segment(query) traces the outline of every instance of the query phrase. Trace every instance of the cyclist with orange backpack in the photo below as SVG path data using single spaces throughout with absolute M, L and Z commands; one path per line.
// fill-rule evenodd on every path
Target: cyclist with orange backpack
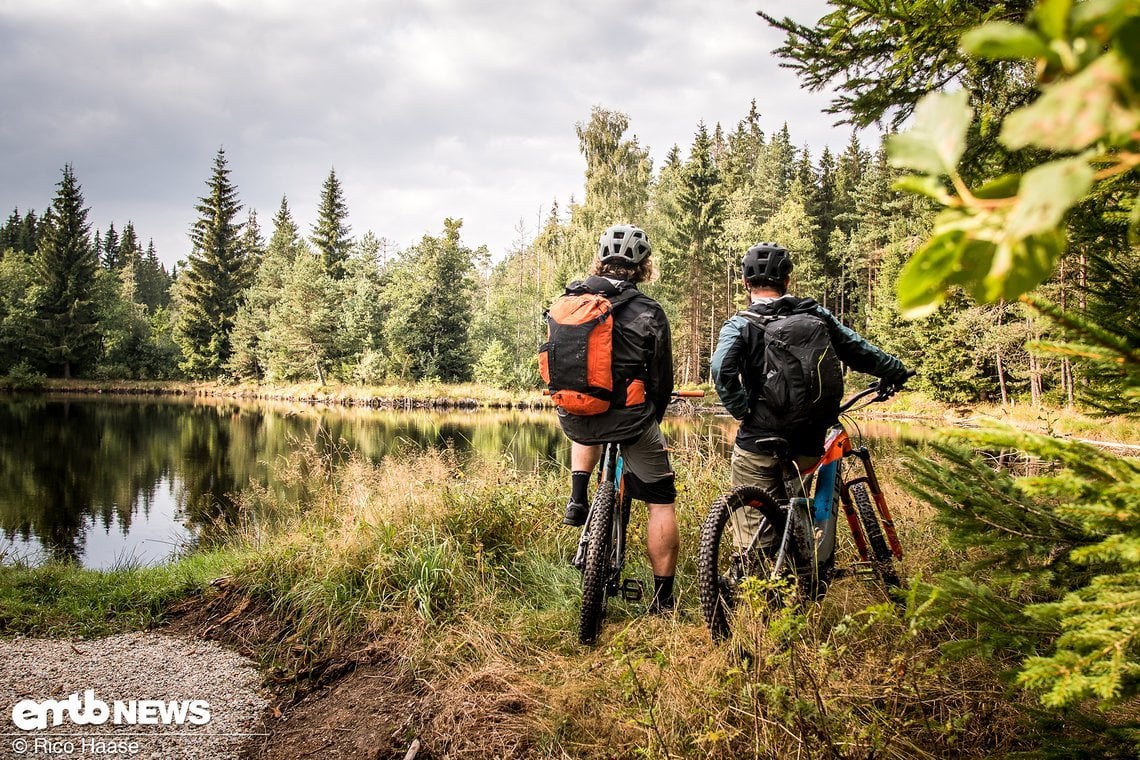
M 571 283 L 547 312 L 549 339 L 540 349 L 540 367 L 554 399 L 563 431 L 571 441 L 571 492 L 563 523 L 581 527 L 586 519 L 589 482 L 604 442 L 620 442 L 625 460 L 626 493 L 648 505 L 647 549 L 655 580 L 650 613 L 659 614 L 674 609 L 673 585 L 680 541 L 675 512 L 675 478 L 659 426 L 673 391 L 672 345 L 669 323 L 660 305 L 636 287 L 655 275 L 650 241 L 643 230 L 630 225 L 615 225 L 604 231 L 588 278 Z

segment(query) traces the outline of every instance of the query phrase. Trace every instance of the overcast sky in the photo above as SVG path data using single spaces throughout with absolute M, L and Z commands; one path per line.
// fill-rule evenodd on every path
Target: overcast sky
M 553 203 L 583 197 L 583 166 L 574 129 L 597 106 L 629 114 L 631 129 L 658 167 L 673 143 L 687 151 L 699 121 L 732 129 L 756 98 L 764 131 L 771 133 L 786 121 L 797 146 L 842 148 L 851 134 L 822 111 L 828 95 L 808 92 L 771 54 L 782 38 L 754 13 L 758 9 L 811 22 L 826 12 L 826 0 L 580 0 L 574 3 L 540 0 L 140 0 L 0 0 L 0 214 L 49 206 L 65 163 L 72 163 L 96 228 L 133 222 L 143 241 L 153 237 L 161 259 L 170 264 L 189 255 L 188 232 L 219 146 L 224 146 L 242 204 L 257 210 L 266 237 L 283 194 L 303 232 L 311 230 L 322 183 L 332 167 L 341 180 L 354 236 L 370 230 L 403 248 L 441 230 L 444 217 L 461 217 L 467 245 L 487 245 L 496 259 L 517 240 L 520 221 L 531 233 Z

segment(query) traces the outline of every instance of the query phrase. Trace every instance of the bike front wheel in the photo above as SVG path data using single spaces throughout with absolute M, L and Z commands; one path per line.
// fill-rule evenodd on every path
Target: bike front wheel
M 587 548 L 583 573 L 583 592 L 579 631 L 579 642 L 587 645 L 596 642 L 606 611 L 612 532 L 615 516 L 615 496 L 613 483 L 607 480 L 600 484 L 594 498 L 587 536 Z
M 876 576 L 888 589 L 901 587 L 901 583 L 892 552 L 883 534 L 868 485 L 864 483 L 857 483 L 850 488 L 853 502 L 868 546 L 869 560 Z
M 793 571 L 788 549 L 794 542 L 792 531 L 786 530 L 788 512 L 765 489 L 753 486 L 740 486 L 721 496 L 713 503 L 702 527 L 697 566 L 698 589 L 703 617 L 715 641 L 722 641 L 730 635 L 730 621 L 739 596 L 740 585 L 748 576 L 774 580 Z M 762 519 L 764 527 L 750 537 L 747 546 L 737 546 L 730 520 L 735 513 Z

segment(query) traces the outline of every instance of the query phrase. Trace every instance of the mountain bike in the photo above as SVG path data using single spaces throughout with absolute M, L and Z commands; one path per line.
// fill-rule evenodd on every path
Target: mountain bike
M 828 431 L 822 458 L 805 472 L 798 471 L 785 439 L 772 437 L 758 441 L 762 448 L 772 452 L 780 463 L 785 494 L 803 494 L 802 482 L 814 475 L 815 485 L 813 497 L 777 498 L 760 486 L 738 486 L 715 500 L 703 524 L 698 555 L 698 587 L 703 617 L 715 641 L 729 637 L 730 619 L 744 579 L 754 577 L 767 581 L 764 588 L 770 603 L 782 604 L 792 599 L 820 600 L 833 579 L 849 574 L 875 579 L 888 589 L 901 586 L 896 562 L 904 555 L 868 450 L 863 446 L 855 447 L 841 421 Z M 837 507 L 840 503 L 861 561 L 850 568 L 836 568 Z M 736 547 L 732 530 L 727 528 L 733 512 L 755 510 L 762 519 L 745 547 Z M 888 399 L 902 386 L 878 382 L 849 398 L 840 407 L 839 415 L 852 411 L 857 403 L 872 396 L 864 405 Z M 844 465 L 853 458 L 860 466 L 851 476 L 843 472 Z
M 624 490 L 624 462 L 621 443 L 603 443 L 599 467 L 598 482 L 572 563 L 583 575 L 583 591 L 579 629 L 579 641 L 583 644 L 593 644 L 600 632 L 610 597 L 620 595 L 626 601 L 640 601 L 644 594 L 644 586 L 639 579 L 622 577 L 624 567 L 631 499 Z M 673 398 L 696 398 L 705 396 L 703 391 L 674 391 Z

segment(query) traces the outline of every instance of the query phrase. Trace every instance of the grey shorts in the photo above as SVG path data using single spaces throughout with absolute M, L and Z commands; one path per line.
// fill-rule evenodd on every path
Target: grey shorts
M 635 441 L 621 444 L 625 470 L 628 476 L 626 480 L 627 490 L 633 498 L 652 503 L 665 504 L 672 503 L 676 500 L 675 476 L 670 463 L 664 438 L 657 423 L 653 422 Z

